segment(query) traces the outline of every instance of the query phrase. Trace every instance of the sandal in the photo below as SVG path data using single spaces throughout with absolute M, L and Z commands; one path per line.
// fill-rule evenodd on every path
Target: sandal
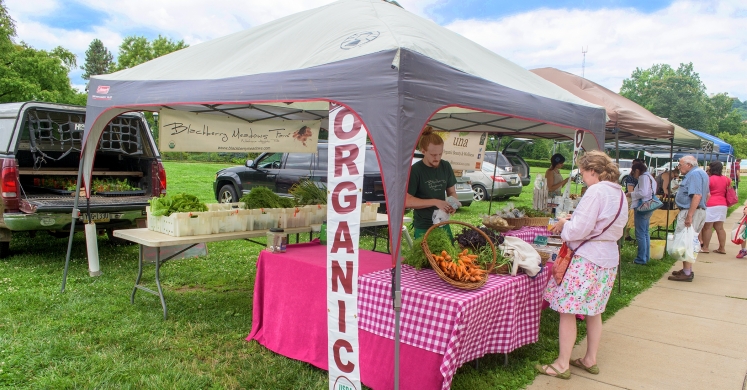
M 539 374 L 546 375 L 552 377 L 556 377 L 560 379 L 564 379 L 565 380 L 570 379 L 571 375 L 570 369 L 569 369 L 562 373 L 551 364 L 545 365 L 536 364 L 534 367 L 535 371 Z M 547 369 L 548 367 L 552 369 L 557 375 L 552 375 L 547 373 Z
M 579 359 L 571 360 L 570 364 L 573 366 L 583 369 L 588 372 L 595 375 L 599 374 L 599 369 L 597 365 L 596 364 L 592 366 L 588 367 L 583 364 L 581 358 L 577 358 Z
M 726 252 L 725 251 L 715 250 L 712 252 L 722 254 L 726 254 Z

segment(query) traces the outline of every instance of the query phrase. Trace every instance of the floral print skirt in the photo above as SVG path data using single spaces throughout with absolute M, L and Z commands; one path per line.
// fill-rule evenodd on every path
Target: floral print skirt
M 593 316 L 604 312 L 617 275 L 617 267 L 609 268 L 603 268 L 591 262 L 580 256 L 574 256 L 560 285 L 556 283 L 554 278 L 550 278 L 544 294 L 544 299 L 549 302 L 551 308 L 560 313 L 577 314 Z

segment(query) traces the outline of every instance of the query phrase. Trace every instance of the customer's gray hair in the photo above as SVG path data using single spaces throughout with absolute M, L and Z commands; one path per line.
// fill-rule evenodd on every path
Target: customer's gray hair
M 695 157 L 691 155 L 687 155 L 687 156 L 682 157 L 682 162 L 691 165 L 692 167 L 696 167 L 698 166 L 698 162 L 696 158 Z

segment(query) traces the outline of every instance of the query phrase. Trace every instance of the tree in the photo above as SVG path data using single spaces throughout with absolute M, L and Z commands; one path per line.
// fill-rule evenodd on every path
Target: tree
M 706 130 L 708 110 L 708 99 L 705 86 L 700 79 L 698 73 L 694 72 L 693 63 L 686 64 L 682 63 L 676 71 L 666 64 L 657 64 L 648 69 L 636 68 L 629 79 L 624 79 L 620 94 L 636 102 L 656 115 L 663 117 L 686 128 Z
M 32 100 L 76 104 L 85 104 L 86 97 L 72 88 L 68 74 L 70 70 L 76 66 L 76 58 L 73 53 L 61 47 L 56 48 L 50 51 L 34 49 L 23 42 L 16 44 L 13 40 L 16 34 L 14 22 L 7 10 L 2 0 L 0 0 L 0 102 L 15 102 Z
M 147 38 L 140 36 L 129 36 L 125 38 L 119 48 L 116 70 L 120 70 L 130 68 L 140 64 L 181 49 L 188 47 L 182 40 L 176 42 L 160 35 L 150 43 Z
M 97 75 L 106 74 L 110 72 L 114 65 L 112 53 L 104 46 L 102 41 L 98 39 L 94 39 L 90 44 L 86 54 L 85 62 L 81 69 L 85 71 L 81 77 L 86 80 L 90 80 L 90 76 Z

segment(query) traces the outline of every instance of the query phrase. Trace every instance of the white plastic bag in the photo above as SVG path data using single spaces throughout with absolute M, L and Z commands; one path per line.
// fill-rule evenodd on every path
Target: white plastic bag
M 446 221 L 450 220 L 450 214 L 445 212 L 440 209 L 436 209 L 433 214 L 432 220 L 434 225 L 435 224 Z M 461 203 L 455 198 L 449 195 L 446 200 L 453 209 L 456 210 L 460 207 Z
M 681 260 L 690 262 L 694 262 L 697 255 L 695 248 L 694 243 L 698 242 L 698 246 L 699 248 L 699 243 L 692 227 L 688 227 L 675 234 L 672 244 L 668 249 L 668 253 L 676 260 Z

